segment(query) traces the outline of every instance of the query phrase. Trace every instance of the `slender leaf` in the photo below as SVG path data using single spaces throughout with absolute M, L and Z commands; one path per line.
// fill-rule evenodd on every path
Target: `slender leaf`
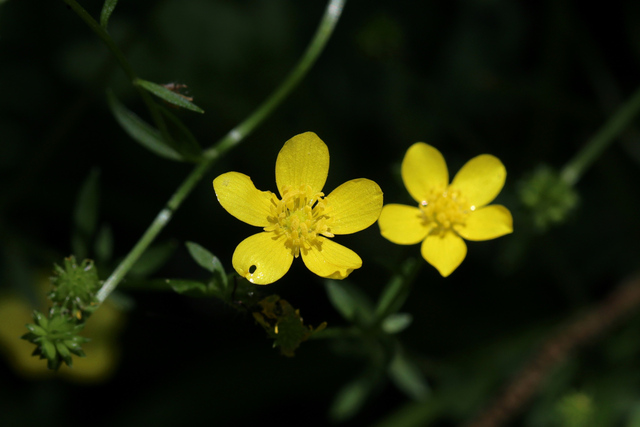
M 388 372 L 391 379 L 398 388 L 414 400 L 423 400 L 429 395 L 429 388 L 423 374 L 414 362 L 405 356 L 403 352 L 398 350 L 389 366 Z
M 355 286 L 348 282 L 331 280 L 325 280 L 325 287 L 330 301 L 334 307 L 345 319 L 355 323 L 368 324 L 372 318 L 372 308 L 371 303 L 367 296 Z
M 100 18 L 100 24 L 102 28 L 106 30 L 108 25 L 108 21 L 116 6 L 119 0 L 105 0 L 101 13 Z
M 94 244 L 94 252 L 97 260 L 101 263 L 106 262 L 110 260 L 113 254 L 113 234 L 111 228 L 107 225 L 102 225 L 99 230 L 96 237 Z
M 186 242 L 185 244 L 190 254 L 195 261 L 202 267 L 206 269 L 211 272 L 215 271 L 218 264 L 221 267 L 220 261 L 210 252 L 199 244 L 192 242 Z
M 191 132 L 182 122 L 178 117 L 163 107 L 159 107 L 161 111 L 167 118 L 171 127 L 170 132 L 174 138 L 175 149 L 189 159 L 198 160 L 202 154 L 202 150 L 194 135 Z
M 159 131 L 145 122 L 119 102 L 112 92 L 108 90 L 107 97 L 109 105 L 115 118 L 129 136 L 137 142 L 146 148 L 159 156 L 173 160 L 184 160 L 183 156 L 164 142 Z
M 94 168 L 85 180 L 78 194 L 74 211 L 74 220 L 75 226 L 80 233 L 87 237 L 91 236 L 95 231 L 98 219 L 99 203 L 99 170 Z
M 140 277 L 147 276 L 154 273 L 161 267 L 162 267 L 175 250 L 178 244 L 172 241 L 169 241 L 164 243 L 152 246 L 143 253 L 138 260 L 130 270 L 131 275 Z
M 395 334 L 400 332 L 407 328 L 411 324 L 413 320 L 413 316 L 409 313 L 395 313 L 386 317 L 383 321 L 381 325 L 383 331 L 389 334 Z
M 378 320 L 381 320 L 390 314 L 396 313 L 402 306 L 406 300 L 410 292 L 410 286 L 418 269 L 421 264 L 420 260 L 412 259 L 408 259 L 402 265 L 399 273 L 392 277 L 385 287 L 381 295 L 375 311 L 375 315 Z
M 357 414 L 372 393 L 376 384 L 380 377 L 367 368 L 363 374 L 353 381 L 346 384 L 337 394 L 329 410 L 329 415 L 331 419 L 338 422 L 348 420 Z
M 209 296 L 209 289 L 207 285 L 203 283 L 197 281 L 185 280 L 179 280 L 167 279 L 166 283 L 177 293 L 192 297 L 205 297 Z
M 161 85 L 148 81 L 140 79 L 136 79 L 134 83 L 167 102 L 176 106 L 200 113 L 204 113 L 204 110 L 194 104 L 184 96 L 169 89 Z

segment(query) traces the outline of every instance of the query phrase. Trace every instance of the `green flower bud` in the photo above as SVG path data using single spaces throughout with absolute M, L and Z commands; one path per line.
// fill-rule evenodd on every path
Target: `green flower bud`
M 520 185 L 519 194 L 520 198 L 525 207 L 531 212 L 535 226 L 544 231 L 553 225 L 565 222 L 570 214 L 577 205 L 579 200 L 579 196 L 572 186 L 562 179 L 558 172 L 548 167 L 542 166 L 535 171 Z
M 67 310 L 80 320 L 84 314 L 89 315 L 97 306 L 95 295 L 100 287 L 100 282 L 97 271 L 94 265 L 93 261 L 85 259 L 79 265 L 73 255 L 64 259 L 64 268 L 56 264 L 54 271 L 55 276 L 51 277 L 52 289 L 48 296 L 55 306 L 59 306 Z
M 49 369 L 57 370 L 63 360 L 68 366 L 72 366 L 72 362 L 71 353 L 81 357 L 85 357 L 80 345 L 90 340 L 77 335 L 84 328 L 84 323 L 78 323 L 74 317 L 68 316 L 68 311 L 59 307 L 55 307 L 50 310 L 49 317 L 47 317 L 42 313 L 35 311 L 33 315 L 35 323 L 25 325 L 30 332 L 20 337 L 37 345 L 32 355 L 40 356 L 40 359 L 47 359 Z

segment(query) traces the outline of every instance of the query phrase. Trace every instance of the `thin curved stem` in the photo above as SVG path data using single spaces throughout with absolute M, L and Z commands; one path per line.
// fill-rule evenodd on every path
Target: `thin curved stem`
M 630 99 L 625 104 L 621 106 L 603 127 L 599 131 L 564 167 L 561 172 L 561 178 L 570 185 L 575 185 L 588 168 L 594 163 L 601 154 L 629 124 L 632 120 L 640 111 L 640 89 L 638 89 Z
M 330 37 L 340 16 L 346 0 L 330 0 L 315 35 L 301 58 L 281 85 L 246 119 L 205 152 L 205 158 L 186 178 L 159 213 L 140 239 L 105 282 L 96 296 L 99 303 L 103 302 L 113 291 L 142 254 L 160 232 L 168 223 L 180 205 L 215 162 L 220 157 L 234 147 L 268 117 L 282 102 L 306 74 L 317 59 Z M 74 0 L 63 0 L 68 3 Z
M 172 139 L 169 133 L 164 119 L 157 105 L 148 92 L 133 83 L 138 77 L 127 59 L 106 30 L 75 0 L 63 0 L 90 28 L 103 42 L 116 59 L 118 63 L 142 98 L 156 126 L 160 131 L 164 139 L 171 145 Z

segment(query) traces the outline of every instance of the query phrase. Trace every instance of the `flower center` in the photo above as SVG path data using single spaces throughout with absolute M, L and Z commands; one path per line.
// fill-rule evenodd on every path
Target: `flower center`
M 332 219 L 328 214 L 330 210 L 324 200 L 322 192 L 313 193 L 312 188 L 306 184 L 297 189 L 286 186 L 282 192 L 282 201 L 273 194 L 271 202 L 271 214 L 268 218 L 270 225 L 263 229 L 268 232 L 273 231 L 277 237 L 286 236 L 285 246 L 290 249 L 294 257 L 298 257 L 301 249 L 305 252 L 315 245 L 319 250 L 322 242 L 317 236 L 335 237 L 330 231 Z
M 452 228 L 455 224 L 464 224 L 467 215 L 476 209 L 475 206 L 470 206 L 457 190 L 446 189 L 443 191 L 434 191 L 424 200 L 419 205 L 421 212 L 423 224 L 428 227 L 434 227 L 429 234 L 443 234 Z

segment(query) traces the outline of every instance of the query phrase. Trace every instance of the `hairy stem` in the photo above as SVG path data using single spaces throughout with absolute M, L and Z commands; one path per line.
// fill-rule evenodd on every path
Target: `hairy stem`
M 220 157 L 234 147 L 268 117 L 282 102 L 306 74 L 319 56 L 330 37 L 340 16 L 346 0 L 330 0 L 318 29 L 308 47 L 301 58 L 281 85 L 246 119 L 205 152 L 205 157 L 186 178 L 148 228 L 138 242 L 108 278 L 96 296 L 101 304 L 113 291 L 142 254 L 171 219 L 174 213 L 204 175 Z M 63 0 L 69 4 L 74 0 Z

